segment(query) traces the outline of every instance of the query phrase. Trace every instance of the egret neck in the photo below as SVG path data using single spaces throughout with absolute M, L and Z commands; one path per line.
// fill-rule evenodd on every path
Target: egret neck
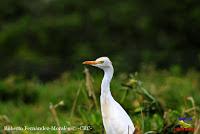
M 104 73 L 104 75 L 101 85 L 101 98 L 104 99 L 111 97 L 112 97 L 110 90 L 110 83 L 113 76 L 114 70 L 112 66 L 108 67 L 103 69 Z

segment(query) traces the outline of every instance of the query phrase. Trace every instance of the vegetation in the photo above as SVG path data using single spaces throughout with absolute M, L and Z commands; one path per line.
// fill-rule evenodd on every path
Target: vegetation
M 132 72 L 140 68 L 143 63 L 148 64 L 155 64 L 156 67 L 165 69 L 177 64 L 184 70 L 191 68 L 200 69 L 199 35 L 200 27 L 200 6 L 197 1 L 193 0 L 171 1 L 167 0 L 157 1 L 131 0 L 127 1 L 119 0 L 118 2 L 114 1 L 104 1 L 98 2 L 90 1 L 84 2 L 80 0 L 36 0 L 32 1 L 20 0 L 7 0 L 0 2 L 0 21 L 0 52 L 1 62 L 0 71 L 1 77 L 5 77 L 11 72 L 15 74 L 24 74 L 28 77 L 35 75 L 39 76 L 43 80 L 53 79 L 58 76 L 67 69 L 80 69 L 80 62 L 87 58 L 92 59 L 102 56 L 108 56 L 116 64 L 116 68 L 121 71 L 125 70 Z M 122 65 L 121 61 L 126 61 Z
M 182 126 L 191 126 L 196 128 L 194 134 L 199 134 L 200 120 L 200 90 L 200 40 L 199 36 L 200 26 L 200 5 L 198 1 L 192 0 L 173 1 L 165 0 L 159 1 L 155 0 L 149 1 L 140 0 L 96 1 L 68 0 L 36 0 L 32 1 L 22 0 L 0 0 L 0 7 L 0 107 L 0 119 L 1 133 L 7 133 L 1 129 L 6 125 L 21 126 L 67 126 L 72 129 L 68 132 L 61 131 L 65 133 L 103 133 L 102 119 L 99 105 L 100 85 L 102 77 L 101 73 L 92 69 L 92 77 L 86 68 L 83 73 L 83 66 L 79 64 L 86 59 L 92 60 L 101 56 L 108 56 L 112 61 L 115 68 L 115 77 L 112 83 L 112 94 L 122 105 L 129 114 L 133 120 L 140 133 L 158 133 L 171 134 L 174 128 Z M 192 121 L 185 123 L 178 120 L 179 117 L 192 117 Z M 18 131 L 15 133 L 42 133 L 41 131 Z M 56 129 L 55 131 L 45 131 L 44 133 L 62 133 Z M 82 130 L 72 130 L 79 127 Z
M 93 78 L 89 73 L 89 80 L 85 81 L 84 74 L 80 72 L 78 74 L 64 73 L 57 79 L 51 82 L 43 83 L 39 81 L 35 78 L 30 80 L 26 80 L 21 77 L 15 76 L 10 76 L 3 80 L 2 79 L 0 85 L 1 95 L 8 96 L 6 99 L 1 98 L 0 109 L 0 115 L 1 126 L 10 124 L 14 126 L 27 126 L 31 127 L 40 126 L 66 126 L 73 130 L 61 131 L 64 133 L 75 133 L 79 134 L 84 133 L 102 133 L 103 129 L 101 115 L 99 107 L 100 84 L 102 76 L 93 72 Z M 147 67 L 132 75 L 128 75 L 125 73 L 119 74 L 115 76 L 112 85 L 112 93 L 116 100 L 122 104 L 133 120 L 140 132 L 141 133 L 149 132 L 156 133 L 162 133 L 169 134 L 173 132 L 174 128 L 178 126 L 180 117 L 192 117 L 192 119 L 189 123 L 195 128 L 199 128 L 200 120 L 200 108 L 199 110 L 200 101 L 199 97 L 200 91 L 198 90 L 200 86 L 199 83 L 200 76 L 199 72 L 192 70 L 185 75 L 177 74 L 173 72 L 165 71 L 157 71 L 152 67 Z M 15 131 L 18 133 L 31 133 L 58 133 L 56 130 L 54 131 Z M 82 131 L 72 129 L 74 127 L 79 128 L 81 125 L 85 126 L 89 126 L 93 129 Z M 90 85 L 91 89 L 95 94 L 97 100 L 94 101 L 95 97 L 89 96 L 88 85 Z M 25 97 L 33 99 L 27 101 Z M 99 102 L 97 108 L 95 102 L 95 101 Z M 199 130 L 193 133 L 198 134 Z

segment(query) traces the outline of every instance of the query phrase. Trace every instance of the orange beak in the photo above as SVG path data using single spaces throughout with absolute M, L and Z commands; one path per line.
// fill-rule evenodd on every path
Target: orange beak
M 100 62 L 94 61 L 85 61 L 81 64 L 94 65 L 99 63 Z

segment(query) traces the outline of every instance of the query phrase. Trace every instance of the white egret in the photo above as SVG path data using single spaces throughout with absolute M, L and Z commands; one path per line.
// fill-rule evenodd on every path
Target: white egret
M 86 61 L 82 63 L 94 66 L 99 68 L 103 70 L 104 72 L 104 76 L 101 85 L 101 94 L 100 99 L 102 116 L 103 120 L 103 124 L 107 134 L 133 134 L 135 130 L 135 128 L 130 118 L 126 112 L 121 106 L 119 103 L 114 100 L 110 91 L 110 83 L 113 76 L 114 70 L 112 64 L 112 63 L 108 57 L 101 57 L 93 61 Z

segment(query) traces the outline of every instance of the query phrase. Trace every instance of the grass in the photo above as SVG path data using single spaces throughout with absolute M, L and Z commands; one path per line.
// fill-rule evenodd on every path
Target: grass
M 19 76 L 10 76 L 7 78 L 0 81 L 0 90 L 1 94 L 0 109 L 0 117 L 1 133 L 7 133 L 3 130 L 3 126 L 10 124 L 15 127 L 19 126 L 23 127 L 26 126 L 30 127 L 43 126 L 47 127 L 56 126 L 67 126 L 70 131 L 62 131 L 62 133 L 73 133 L 77 134 L 88 133 L 103 133 L 104 131 L 102 123 L 101 113 L 99 109 L 100 83 L 101 83 L 102 75 L 92 73 L 92 77 L 89 72 L 85 81 L 84 73 L 79 72 L 79 75 L 64 73 L 57 79 L 53 81 L 45 83 L 40 82 L 35 78 L 31 80 L 27 80 Z M 128 75 L 123 73 L 115 75 L 112 81 L 111 87 L 111 91 L 115 99 L 121 104 L 131 117 L 139 132 L 142 133 L 163 133 L 168 134 L 173 133 L 174 128 L 179 126 L 179 117 L 192 117 L 192 121 L 189 122 L 193 127 L 198 128 L 200 127 L 200 107 L 200 72 L 192 70 L 184 74 L 177 73 L 173 71 L 157 70 L 151 67 L 143 69 L 134 75 Z M 60 133 L 60 131 L 27 131 L 15 131 L 15 133 L 22 133 L 26 134 L 39 133 Z M 199 134 L 200 130 L 198 129 L 194 132 L 189 133 Z

